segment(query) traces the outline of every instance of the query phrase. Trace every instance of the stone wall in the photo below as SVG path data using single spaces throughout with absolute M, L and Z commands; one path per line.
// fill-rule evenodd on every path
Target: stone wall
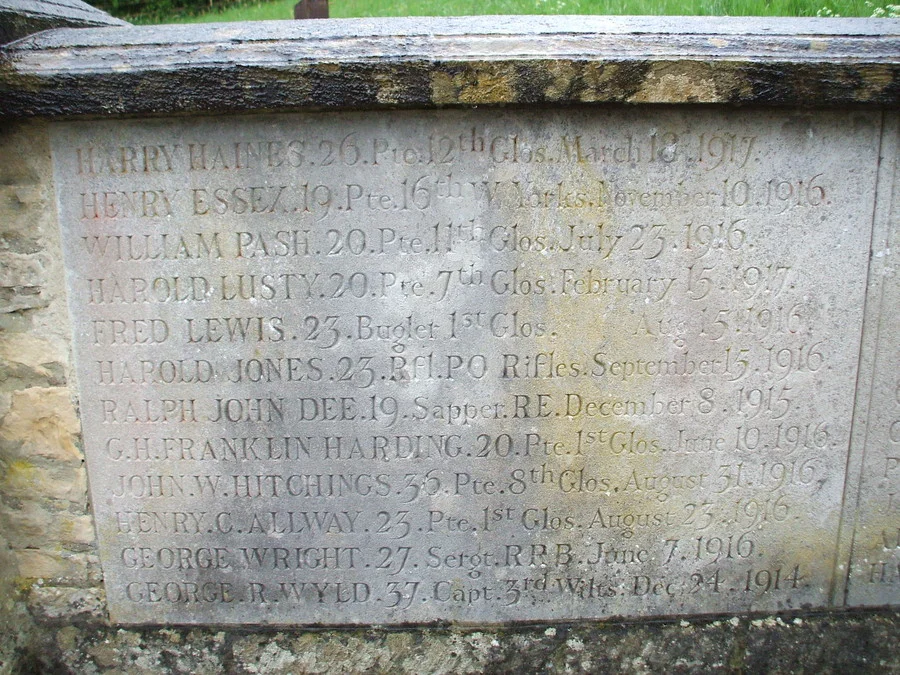
M 107 616 L 80 435 L 68 313 L 48 133 L 49 121 L 5 121 L 0 128 L 0 437 L 0 673 L 333 673 L 626 672 L 896 672 L 900 667 L 900 613 L 888 609 L 693 618 L 662 621 L 549 623 L 537 626 L 381 628 L 333 630 L 222 628 L 133 628 L 111 625 Z M 503 74 L 496 79 L 461 69 L 451 79 L 436 77 L 447 86 L 429 89 L 452 103 L 478 103 L 495 95 L 518 100 L 528 92 L 503 86 Z M 700 66 L 694 64 L 685 70 L 648 76 L 645 96 L 657 101 L 695 101 L 703 89 L 685 73 Z M 898 80 L 895 70 L 870 71 L 848 84 L 836 78 L 830 87 L 893 102 Z M 37 88 L 17 99 L 20 112 L 35 104 L 45 116 L 52 106 Z M 584 76 L 564 69 L 560 96 L 573 96 L 572 82 L 585 82 Z M 724 89 L 711 85 L 709 99 L 721 101 Z M 180 99 L 182 105 L 202 105 L 200 99 Z M 159 86 L 158 73 L 150 77 L 152 90 Z M 17 82 L 6 73 L 5 88 Z M 162 104 L 162 96 L 142 103 Z M 385 106 L 400 100 L 387 97 Z
M 890 672 L 900 667 L 894 645 L 900 632 L 900 613 L 892 611 L 813 613 L 626 623 L 611 622 L 475 629 L 354 629 L 329 631 L 153 628 L 129 629 L 108 624 L 90 510 L 72 379 L 70 341 L 46 122 L 6 123 L 2 135 L 0 242 L 3 267 L 0 354 L 0 462 L 2 469 L 0 488 L 0 602 L 0 673 L 226 673 L 404 673 L 557 672 L 561 673 L 738 672 Z
M 3 595 L 7 610 L 3 612 L 3 639 L 20 648 L 16 641 L 28 643 L 29 616 L 13 598 L 31 598 L 54 614 L 70 617 L 63 598 L 97 594 L 97 558 L 92 554 L 94 535 L 88 504 L 86 477 L 80 445 L 77 412 L 70 387 L 70 336 L 59 245 L 46 125 L 40 124 L 5 125 L 0 140 L 0 152 L 5 158 L 0 173 L 0 225 L 0 258 L 3 272 L 0 287 L 0 464 L 3 470 L 0 491 L 0 519 Z

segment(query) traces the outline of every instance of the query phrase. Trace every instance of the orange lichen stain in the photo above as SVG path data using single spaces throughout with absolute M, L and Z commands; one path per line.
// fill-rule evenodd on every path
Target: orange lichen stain
M 471 104 L 480 104 L 514 102 L 517 98 L 515 91 L 514 72 L 505 68 L 480 69 L 471 74 L 475 79 L 461 86 L 459 98 L 461 102 Z
M 664 431 L 662 422 L 644 417 L 592 417 L 567 409 L 567 402 L 578 396 L 586 403 L 612 399 L 638 401 L 649 399 L 656 384 L 649 378 L 614 379 L 597 367 L 595 354 L 602 359 L 663 358 L 668 343 L 645 331 L 634 331 L 636 311 L 644 310 L 634 299 L 614 298 L 606 294 L 561 294 L 559 287 L 554 294 L 512 298 L 504 311 L 542 318 L 550 331 L 547 338 L 534 342 L 530 350 L 509 348 L 530 355 L 552 352 L 560 362 L 578 361 L 584 366 L 583 375 L 563 377 L 538 377 L 508 382 L 508 391 L 535 400 L 541 395 L 551 396 L 550 415 L 517 421 L 510 425 L 522 436 L 540 437 L 523 466 L 528 467 L 527 504 L 531 527 L 522 526 L 522 537 L 516 541 L 527 550 L 546 551 L 536 569 L 511 569 L 508 574 L 557 577 L 589 576 L 613 571 L 597 556 L 600 545 L 622 548 L 646 546 L 656 533 L 648 527 L 638 532 L 620 525 L 622 515 L 667 513 L 672 496 L 625 489 L 632 472 L 653 475 L 676 471 L 678 459 L 658 453 L 640 455 L 614 451 L 608 438 L 615 432 L 647 437 Z M 629 232 L 628 225 L 619 222 L 610 203 L 596 199 L 588 208 L 535 210 L 524 220 L 518 220 L 520 233 L 527 229 L 547 234 L 548 239 L 565 239 L 569 228 L 614 236 Z M 620 276 L 629 268 L 615 250 L 608 258 L 603 251 L 590 250 L 573 252 L 556 251 L 520 256 L 516 264 L 523 278 L 550 269 L 594 270 L 595 276 Z M 585 163 L 571 165 L 542 177 L 549 183 L 565 179 L 576 185 L 598 185 L 611 179 L 607 167 Z M 603 613 L 628 612 L 630 600 L 622 593 L 603 606 Z M 606 442 L 579 446 L 580 432 L 602 432 Z
M 836 515 L 820 527 L 811 527 L 805 522 L 801 537 L 790 528 L 785 527 L 764 533 L 758 528 L 749 530 L 745 536 L 752 537 L 754 544 L 753 553 L 746 558 L 728 562 L 733 566 L 731 576 L 742 583 L 744 608 L 748 611 L 778 609 L 784 596 L 802 597 L 802 602 L 817 604 L 828 604 L 834 569 L 834 545 L 838 524 Z M 778 588 L 773 587 L 778 579 Z
M 646 78 L 639 91 L 629 101 L 633 103 L 705 103 L 722 102 L 721 97 L 718 93 L 715 80 L 706 64 L 686 63 L 677 63 L 654 67 Z
M 395 103 L 398 101 L 403 90 L 401 78 L 397 77 L 392 73 L 377 73 L 374 78 L 376 84 L 378 88 L 377 95 L 378 102 L 388 104 Z
M 24 577 L 22 576 L 18 576 L 13 579 L 13 585 L 17 594 L 23 596 L 30 592 L 35 585 L 35 578 Z
M 570 63 L 554 61 L 549 63 L 545 67 L 545 72 L 552 77 L 551 83 L 545 88 L 544 93 L 545 97 L 549 100 L 556 100 L 568 98 L 568 93 L 577 74 L 575 67 Z
M 6 487 L 11 490 L 21 490 L 26 489 L 34 485 L 38 477 L 38 473 L 35 467 L 31 463 L 23 459 L 10 461 L 6 466 L 5 476 L 3 481 Z
M 506 66 L 474 65 L 451 77 L 445 73 L 438 73 L 432 76 L 432 100 L 437 104 L 463 103 L 470 104 L 511 103 L 517 100 L 515 85 L 516 71 Z
M 896 585 L 900 579 L 900 525 L 892 508 L 885 509 L 872 509 L 866 514 L 865 523 L 858 526 L 855 536 L 851 581 L 859 587 L 874 586 Z
M 433 74 L 431 80 L 431 95 L 432 101 L 436 104 L 448 104 L 456 102 L 457 98 L 457 89 L 451 76 L 447 73 L 439 72 Z
M 881 65 L 873 65 L 860 69 L 862 82 L 857 91 L 857 96 L 859 100 L 864 101 L 871 100 L 881 95 L 893 82 L 893 73 L 889 66 Z

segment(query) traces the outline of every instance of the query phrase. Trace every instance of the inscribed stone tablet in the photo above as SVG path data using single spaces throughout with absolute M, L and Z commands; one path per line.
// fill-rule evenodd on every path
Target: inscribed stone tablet
M 883 605 L 900 602 L 900 365 L 900 280 L 896 268 L 897 252 L 900 248 L 900 186 L 898 182 L 897 151 L 898 136 L 897 123 L 896 119 L 888 121 L 882 143 L 878 192 L 881 197 L 876 209 L 871 281 L 867 311 L 868 339 L 875 348 L 865 370 L 859 397 L 868 403 L 868 414 L 862 413 L 858 423 L 861 437 L 855 442 L 861 449 L 862 466 L 858 501 L 854 502 L 851 523 L 855 523 L 847 596 L 849 605 Z
M 881 117 L 870 112 L 777 112 L 631 108 L 527 112 L 510 110 L 311 115 L 58 124 L 54 155 L 75 337 L 86 452 L 108 599 L 114 621 L 134 623 L 316 623 L 481 622 L 770 610 L 827 604 L 832 589 L 863 309 Z

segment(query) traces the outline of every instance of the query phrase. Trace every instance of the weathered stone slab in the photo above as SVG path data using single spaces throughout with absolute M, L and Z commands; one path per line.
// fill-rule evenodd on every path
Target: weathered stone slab
M 846 515 L 846 529 L 853 532 L 851 561 L 846 596 L 849 605 L 884 605 L 897 602 L 900 597 L 900 367 L 900 279 L 898 275 L 896 256 L 900 246 L 900 188 L 898 184 L 897 150 L 898 136 L 896 120 L 888 119 L 882 145 L 878 207 L 874 213 L 873 253 L 867 307 L 867 332 L 856 424 L 854 445 L 859 451 L 859 457 L 853 459 L 861 463 L 858 494 L 849 484 L 850 511 Z
M 862 328 L 882 116 L 872 112 L 648 109 L 408 112 L 55 124 L 53 148 L 81 393 L 80 408 L 107 595 L 113 620 L 128 623 L 322 623 L 483 622 L 774 610 L 827 605 L 842 573 L 836 557 Z
M 896 107 L 900 101 L 900 33 L 896 19 L 800 19 L 737 17 L 484 16 L 480 17 L 282 21 L 50 31 L 0 49 L 0 117 L 92 115 L 96 116 L 308 110 L 522 104 L 667 103 L 813 106 L 854 105 Z

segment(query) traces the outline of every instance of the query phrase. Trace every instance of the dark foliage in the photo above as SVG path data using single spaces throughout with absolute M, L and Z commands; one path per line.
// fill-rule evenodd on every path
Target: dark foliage
M 251 0 L 92 0 L 91 4 L 119 18 L 129 21 L 158 21 L 162 19 L 183 16 L 192 16 L 214 10 L 219 10 L 239 4 L 248 4 Z

